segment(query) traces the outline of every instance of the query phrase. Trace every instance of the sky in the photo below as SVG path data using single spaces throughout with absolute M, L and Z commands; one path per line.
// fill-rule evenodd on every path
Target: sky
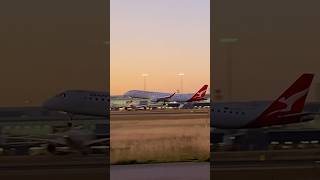
M 106 15 L 105 2 L 101 1 L 67 0 L 69 1 L 60 0 L 48 1 L 32 0 L 28 1 L 18 0 L 17 1 L 5 0 L 0 7 L 0 47 L 1 51 L 0 56 L 1 61 L 0 72 L 0 106 L 39 106 L 47 99 L 63 91 L 70 89 L 77 89 L 106 91 L 108 88 L 108 80 L 109 72 L 107 72 L 108 62 L 106 51 L 106 44 L 104 43 L 107 39 Z
M 146 73 L 149 75 L 146 79 L 146 90 L 156 91 L 173 92 L 179 90 L 181 78 L 176 74 L 184 72 L 183 81 L 183 93 L 195 92 L 204 84 L 209 84 L 210 78 L 210 0 L 111 0 L 110 35 L 110 52 L 110 87 L 111 95 L 120 95 L 129 90 L 136 89 L 144 89 L 144 79 L 141 74 Z
M 288 0 L 278 1 L 264 1 L 246 0 L 244 1 L 232 0 L 230 1 L 216 1 L 212 4 L 213 8 L 212 21 L 214 25 L 213 33 L 214 41 L 213 41 L 211 70 L 212 74 L 211 78 L 212 90 L 216 89 L 220 89 L 225 101 L 274 100 L 298 78 L 303 73 L 314 73 L 315 77 L 311 86 L 307 101 L 320 101 L 320 75 L 319 46 L 320 38 L 319 34 L 320 28 L 320 24 L 316 23 L 320 18 L 320 14 L 318 9 L 320 1 L 311 1 L 307 3 L 301 3 L 302 1 L 292 1 Z M 228 99 L 228 82 L 232 82 L 232 98 Z M 236 38 L 237 40 L 233 42 L 226 42 L 220 41 L 226 38 Z

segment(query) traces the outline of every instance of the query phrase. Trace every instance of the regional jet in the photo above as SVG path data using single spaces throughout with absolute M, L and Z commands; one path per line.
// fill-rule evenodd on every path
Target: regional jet
M 92 91 L 78 90 L 67 90 L 49 99 L 45 102 L 43 103 L 43 107 L 49 110 L 57 111 L 61 111 L 67 113 L 71 115 L 76 114 L 88 115 L 97 116 L 108 116 L 108 107 L 110 102 L 110 98 L 108 94 L 105 92 Z
M 304 108 L 306 99 L 314 76 L 313 74 L 304 74 L 296 80 L 283 94 L 274 101 L 269 103 L 256 101 L 257 102 L 213 102 L 211 108 L 211 126 L 216 128 L 225 129 L 259 128 L 263 127 L 303 122 L 313 120 L 318 113 L 319 112 L 303 112 Z

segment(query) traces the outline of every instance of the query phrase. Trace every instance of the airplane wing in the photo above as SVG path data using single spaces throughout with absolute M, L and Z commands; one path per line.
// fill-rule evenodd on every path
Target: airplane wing
M 156 101 L 167 101 L 171 98 L 177 93 L 175 91 L 174 93 L 168 96 L 160 97 L 156 98 Z
M 279 116 L 279 118 L 301 118 L 301 121 L 304 121 L 313 120 L 315 117 L 316 116 L 320 115 L 320 112 L 303 112 L 301 113 L 297 113 L 282 115 Z
M 95 144 L 107 142 L 109 142 L 110 138 L 100 138 L 102 139 L 98 139 L 90 141 L 84 144 L 84 146 L 91 146 Z
M 25 142 L 17 142 L 15 143 L 28 144 L 36 144 L 49 143 L 65 146 L 67 145 L 66 141 L 65 141 L 62 139 L 48 139 L 44 138 L 28 137 L 6 137 L 6 140 L 16 140 L 27 141 Z M 15 144 L 14 142 L 12 143 L 8 143 L 11 144 Z

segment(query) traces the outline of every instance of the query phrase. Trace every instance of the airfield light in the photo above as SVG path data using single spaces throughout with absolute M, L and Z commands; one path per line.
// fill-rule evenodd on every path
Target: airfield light
M 239 40 L 239 38 L 235 37 L 226 37 L 220 39 L 220 43 L 224 44 L 226 49 L 226 66 L 227 80 L 227 84 L 228 100 L 231 101 L 233 100 L 233 60 L 232 56 L 233 52 L 233 47 Z
M 176 75 L 180 76 L 180 93 L 183 93 L 183 76 L 186 74 L 182 73 L 179 73 Z
M 145 73 L 142 74 L 144 86 L 144 90 L 146 90 L 146 84 L 147 86 L 146 82 L 147 84 L 146 80 L 147 82 L 147 76 L 148 78 L 149 74 Z

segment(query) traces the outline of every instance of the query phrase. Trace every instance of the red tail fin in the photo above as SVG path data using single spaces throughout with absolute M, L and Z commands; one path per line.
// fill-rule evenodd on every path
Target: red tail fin
M 306 98 L 308 94 L 310 86 L 312 82 L 314 75 L 312 74 L 303 74 L 300 78 L 295 81 L 287 90 L 268 107 L 257 119 L 253 124 L 255 124 L 259 126 L 265 126 L 277 124 L 281 124 L 281 122 L 277 122 L 275 121 L 280 121 L 278 117 L 284 115 L 300 113 L 302 112 L 305 104 Z
M 197 101 L 203 100 L 205 99 L 204 97 L 206 93 L 208 86 L 209 85 L 204 85 L 202 88 L 189 99 L 188 102 Z

